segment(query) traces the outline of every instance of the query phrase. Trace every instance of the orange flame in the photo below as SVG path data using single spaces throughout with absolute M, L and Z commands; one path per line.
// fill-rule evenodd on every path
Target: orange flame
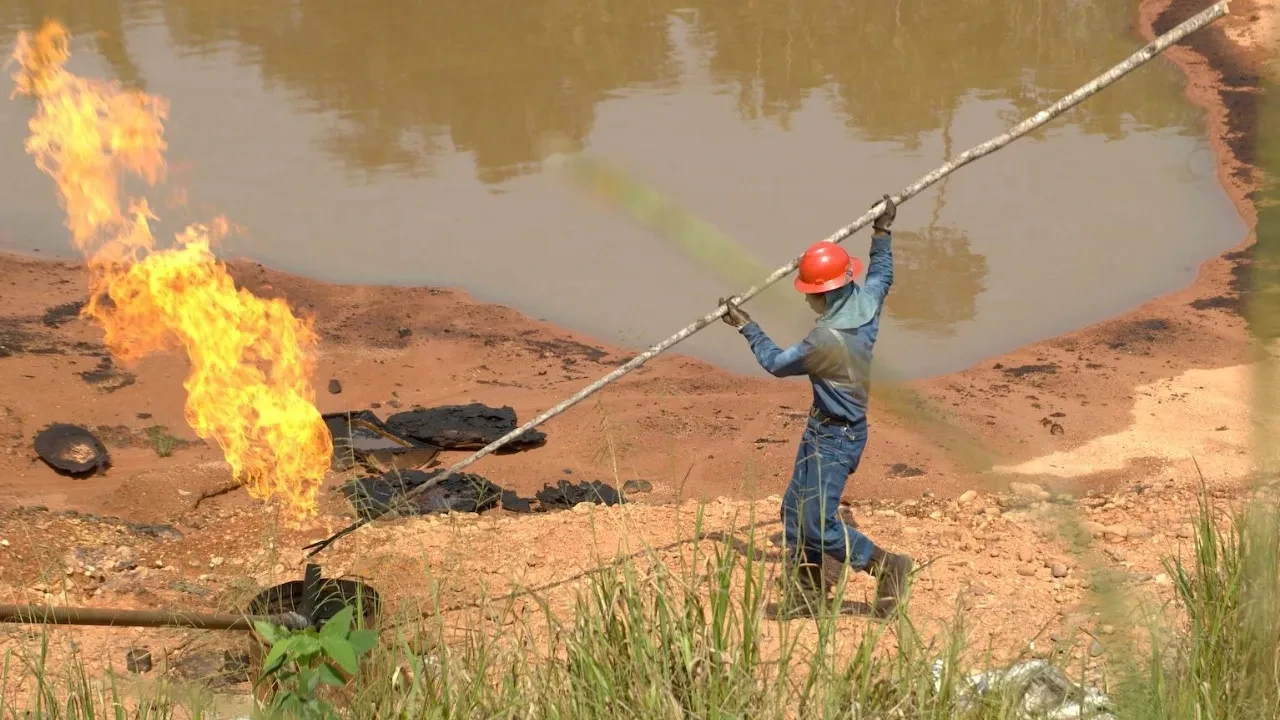
M 67 32 L 61 24 L 47 21 L 33 37 L 21 34 L 14 56 L 23 68 L 15 74 L 16 94 L 28 95 L 37 102 L 26 147 L 40 169 L 56 179 L 74 242 L 87 258 L 90 274 L 90 300 L 84 311 L 104 328 L 106 345 L 120 360 L 134 360 L 155 351 L 181 345 L 191 362 L 185 409 L 186 421 L 200 437 L 217 441 L 236 477 L 256 499 L 281 498 L 299 519 L 315 514 L 317 489 L 329 466 L 333 442 L 316 407 L 309 379 L 314 363 L 309 351 L 318 340 L 310 324 L 294 316 L 285 301 L 263 299 L 236 287 L 225 266 L 214 257 L 209 246 L 228 231 L 225 219 L 185 228 L 173 248 L 156 249 L 149 222 L 155 219 L 145 199 L 132 199 L 122 207 L 120 183 L 128 172 L 155 186 L 165 171 L 163 125 L 169 107 L 163 99 L 70 73 L 63 67 L 69 55 Z

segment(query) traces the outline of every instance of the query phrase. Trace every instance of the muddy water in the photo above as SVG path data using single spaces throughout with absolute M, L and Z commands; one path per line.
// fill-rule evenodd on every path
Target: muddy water
M 627 168 L 729 236 L 770 269 L 862 213 L 870 203 L 1065 94 L 1138 48 L 1127 0 L 1076 1 L 683 0 L 452 2 L 300 0 L 0 0 L 4 42 L 44 14 L 58 17 L 74 31 L 73 70 L 109 76 L 170 98 L 170 185 L 152 196 L 170 230 L 221 211 L 244 228 L 222 251 L 327 280 L 453 286 L 614 342 L 643 346 L 663 338 L 742 286 L 720 279 L 619 210 L 591 198 L 546 163 L 552 143 L 565 143 Z M 1155 62 L 1040 132 L 966 169 L 902 207 L 897 225 L 897 277 L 881 336 L 880 363 L 910 377 L 959 369 L 995 353 L 1113 315 L 1192 281 L 1198 263 L 1239 241 L 1244 229 L 1219 186 L 1198 113 L 1184 101 L 1175 70 Z M 0 247 L 67 256 L 70 249 L 52 187 L 22 152 L 28 105 L 0 103 Z M 799 338 L 806 316 L 782 286 L 747 306 L 781 342 Z M 729 329 L 712 327 L 679 349 L 740 370 L 755 369 L 746 347 Z M 866 233 L 845 242 L 865 259 Z

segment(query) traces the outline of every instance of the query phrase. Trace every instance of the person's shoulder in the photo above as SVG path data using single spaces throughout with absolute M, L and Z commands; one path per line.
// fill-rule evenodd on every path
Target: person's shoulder
M 820 347 L 834 344 L 839 345 L 843 344 L 845 334 L 851 331 L 821 326 L 814 326 L 805 337 L 805 342 L 815 347 Z

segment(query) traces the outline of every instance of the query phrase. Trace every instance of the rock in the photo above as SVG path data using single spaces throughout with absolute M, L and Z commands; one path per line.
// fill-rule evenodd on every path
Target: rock
M 1018 551 L 1018 558 L 1021 562 L 1030 563 L 1035 559 L 1035 550 L 1029 546 L 1021 546 Z
M 1040 502 L 1050 499 L 1050 493 L 1038 485 L 1029 483 L 1014 482 L 1010 484 L 1010 491 L 1020 498 L 1033 502 Z
M 334 394 L 340 394 L 343 389 L 341 382 L 337 379 L 331 379 L 328 383 L 328 389 L 329 393 Z
M 1104 531 L 1106 539 L 1113 541 L 1123 540 L 1128 537 L 1129 530 L 1128 527 L 1122 524 L 1117 524 L 1115 525 L 1107 526 Z
M 1103 536 L 1106 530 L 1106 526 L 1104 524 L 1094 521 L 1084 521 L 1082 524 L 1082 528 L 1095 538 Z
M 643 480 L 629 480 L 624 483 L 623 488 L 623 493 L 647 493 L 652 491 L 652 485 L 649 481 Z
M 128 651 L 126 655 L 126 667 L 128 671 L 137 674 L 149 672 L 152 668 L 152 659 L 149 650 L 145 648 L 136 648 Z
M 963 504 L 966 504 L 971 502 L 977 498 L 977 492 L 973 490 L 968 490 L 963 493 L 959 496 L 958 501 Z
M 10 546 L 10 542 L 6 539 L 4 540 L 0 540 L 0 547 L 4 547 L 6 548 Z
M 1000 517 L 1002 515 L 1002 511 L 997 507 L 993 506 L 989 506 L 984 508 L 983 512 L 987 517 L 996 518 Z
M 209 564 L 210 568 L 215 568 L 221 566 L 225 562 L 224 558 L 220 557 L 213 557 Z
M 1064 586 L 1068 588 L 1075 588 L 1080 585 L 1080 581 L 1075 578 L 1067 578 L 1064 582 Z
M 1051 569 L 1051 573 L 1054 578 L 1065 578 L 1069 571 L 1067 566 L 1062 563 L 1055 563 Z
M 138 563 L 137 553 L 130 547 L 126 546 L 121 546 L 116 549 L 114 559 L 110 561 L 112 570 L 121 571 L 129 570 L 135 568 Z
M 1115 634 L 1115 627 L 1111 625 L 1104 624 L 1099 627 L 1099 631 L 1101 635 L 1108 636 Z
M 1117 562 L 1124 562 L 1128 556 L 1121 548 L 1107 548 L 1104 552 Z
M 1194 535 L 1194 529 L 1190 526 L 1183 526 L 1178 529 L 1177 533 L 1177 537 L 1183 539 L 1191 539 Z
M 1133 526 L 1126 529 L 1128 530 L 1127 537 L 1130 539 L 1143 539 L 1150 538 L 1153 534 L 1152 530 L 1143 526 Z
M 1157 573 L 1154 578 L 1154 582 L 1159 585 L 1168 586 L 1172 584 L 1172 579 L 1165 573 Z
M 412 329 L 405 327 L 401 327 L 397 330 L 399 338 L 404 338 L 409 337 L 412 333 Z
M 1090 657 L 1096 657 L 1100 656 L 1105 652 L 1105 648 L 1096 639 L 1091 641 L 1089 648 L 1089 653 Z
M 1033 563 L 1024 563 L 1018 567 L 1017 571 L 1019 575 L 1026 577 L 1031 577 L 1035 575 L 1037 568 Z

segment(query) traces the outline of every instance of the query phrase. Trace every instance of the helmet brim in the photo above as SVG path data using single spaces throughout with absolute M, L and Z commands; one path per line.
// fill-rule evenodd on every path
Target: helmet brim
M 861 272 L 861 263 L 855 258 L 850 258 L 850 269 L 840 277 L 821 283 L 806 283 L 798 276 L 794 282 L 795 288 L 804 294 L 819 294 L 840 288 L 850 283 Z

